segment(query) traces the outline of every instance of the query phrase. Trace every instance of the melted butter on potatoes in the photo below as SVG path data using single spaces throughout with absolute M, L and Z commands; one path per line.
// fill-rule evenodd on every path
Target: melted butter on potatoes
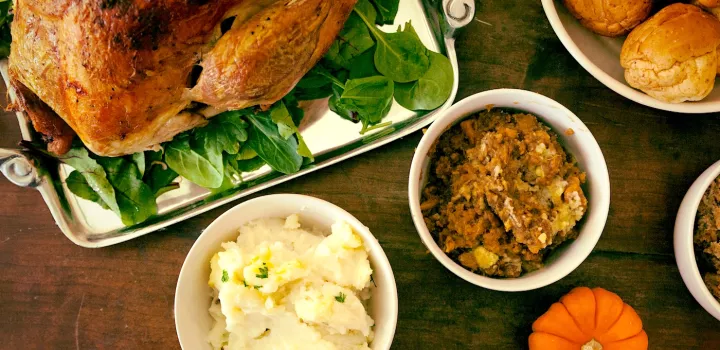
M 365 302 L 368 298 L 372 271 L 367 252 L 362 240 L 347 222 L 338 222 L 332 225 L 329 236 L 301 227 L 298 216 L 292 215 L 285 220 L 277 218 L 257 220 L 244 225 L 239 229 L 240 235 L 236 241 L 223 243 L 222 248 L 211 260 L 211 273 L 208 283 L 213 292 L 213 301 L 209 310 L 216 322 L 207 339 L 214 349 L 232 350 L 237 349 L 368 349 L 373 336 L 373 321 L 366 311 Z

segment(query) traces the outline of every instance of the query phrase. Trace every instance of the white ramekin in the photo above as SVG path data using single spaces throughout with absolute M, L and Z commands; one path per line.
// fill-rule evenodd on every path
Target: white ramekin
M 210 289 L 208 285 L 211 257 L 221 249 L 221 243 L 238 239 L 238 227 L 250 221 L 263 218 L 283 218 L 293 214 L 299 214 L 301 223 L 314 227 L 325 228 L 329 231 L 332 224 L 340 220 L 349 223 L 357 234 L 361 236 L 368 250 L 375 283 L 377 287 L 373 288 L 368 312 L 375 322 L 374 331 L 374 339 L 370 346 L 374 350 L 390 350 L 395 331 L 398 313 L 398 305 L 396 284 L 391 266 L 380 244 L 367 227 L 346 211 L 335 205 L 326 201 L 312 197 L 292 194 L 280 194 L 260 197 L 242 203 L 225 212 L 208 226 L 193 245 L 182 267 L 177 284 L 174 309 L 177 335 L 182 348 L 186 350 L 196 350 L 211 349 L 207 337 L 212 325 L 212 319 L 208 311 L 210 300 Z
M 426 132 L 416 150 L 412 163 L 409 179 L 409 200 L 412 217 L 420 237 L 427 248 L 446 268 L 467 281 L 485 288 L 502 291 L 526 291 L 546 286 L 566 276 L 581 264 L 591 252 L 602 234 L 609 210 L 610 196 L 609 176 L 605 160 L 599 146 L 591 133 L 582 121 L 569 110 L 551 99 L 530 91 L 507 89 L 500 89 L 483 92 L 469 97 L 456 104 L 442 114 Z M 517 278 L 502 279 L 482 276 L 467 270 L 453 261 L 439 248 L 427 228 L 420 208 L 421 194 L 426 181 L 429 162 L 428 151 L 443 132 L 468 116 L 488 108 L 488 106 L 510 108 L 533 114 L 555 131 L 566 150 L 576 158 L 580 168 L 587 173 L 586 195 L 588 199 L 588 211 L 580 224 L 580 230 L 578 238 L 569 244 L 563 245 L 551 254 L 544 267 Z M 571 135 L 566 134 L 567 129 L 571 129 L 575 132 Z
M 674 231 L 674 251 L 677 264 L 684 283 L 698 303 L 711 315 L 720 320 L 720 304 L 713 296 L 707 288 L 700 273 L 696 260 L 693 239 L 696 222 L 696 214 L 702 198 L 710 185 L 720 174 L 720 160 L 709 168 L 695 181 L 686 194 L 682 202 L 677 215 Z

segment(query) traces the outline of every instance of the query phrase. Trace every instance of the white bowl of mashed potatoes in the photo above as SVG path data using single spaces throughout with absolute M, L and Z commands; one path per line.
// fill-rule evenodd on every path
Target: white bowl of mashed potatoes
M 256 198 L 234 207 L 215 220 L 200 236 L 191 249 L 180 272 L 175 299 L 175 316 L 178 338 L 183 349 L 389 349 L 394 335 L 398 313 L 397 290 L 391 267 L 380 245 L 368 229 L 349 213 L 326 201 L 302 195 L 282 194 Z

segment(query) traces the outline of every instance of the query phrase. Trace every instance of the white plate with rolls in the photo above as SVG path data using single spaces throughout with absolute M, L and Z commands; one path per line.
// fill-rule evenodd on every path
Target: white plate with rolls
M 696 6 L 684 4 L 671 4 L 648 17 L 653 0 L 542 0 L 542 4 L 552 27 L 568 51 L 590 74 L 615 92 L 635 102 L 658 109 L 681 113 L 705 113 L 720 112 L 720 79 L 716 79 L 720 66 L 720 22 L 711 12 L 720 15 L 720 8 L 702 10 Z M 711 0 L 694 0 L 701 5 Z M 590 18 L 602 12 L 603 18 Z M 587 8 L 594 3 L 598 3 L 596 8 Z M 583 23 L 576 17 L 585 18 Z

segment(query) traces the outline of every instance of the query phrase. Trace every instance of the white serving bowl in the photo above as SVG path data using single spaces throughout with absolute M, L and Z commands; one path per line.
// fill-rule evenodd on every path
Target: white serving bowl
M 370 347 L 377 350 L 385 350 L 390 349 L 396 327 L 398 312 L 397 290 L 393 273 L 389 262 L 379 243 L 366 226 L 340 207 L 323 200 L 307 196 L 291 194 L 280 194 L 256 198 L 237 205 L 220 216 L 208 226 L 193 245 L 182 267 L 177 284 L 174 309 L 177 335 L 182 348 L 186 350 L 212 349 L 206 339 L 213 323 L 208 311 L 211 300 L 211 292 L 208 282 L 210 271 L 210 258 L 221 249 L 221 243 L 236 240 L 238 235 L 238 228 L 249 221 L 265 218 L 282 218 L 298 213 L 302 224 L 312 227 L 325 228 L 329 231 L 332 224 L 342 219 L 351 225 L 356 233 L 362 237 L 365 245 L 369 250 L 369 257 L 373 273 L 373 277 L 377 287 L 373 289 L 368 312 L 375 321 L 374 331 L 375 337 Z
M 679 209 L 674 228 L 674 251 L 677 264 L 684 283 L 698 303 L 711 315 L 720 320 L 720 304 L 713 296 L 707 288 L 700 273 L 696 259 L 693 240 L 697 211 L 702 198 L 710 185 L 720 174 L 720 160 L 705 171 L 692 185 L 686 194 Z
M 409 199 L 412 218 L 423 242 L 430 251 L 446 268 L 467 281 L 485 288 L 502 291 L 526 291 L 546 286 L 566 276 L 581 264 L 591 252 L 602 234 L 608 214 L 610 199 L 610 188 L 608 172 L 605 160 L 598 144 L 586 126 L 569 110 L 553 100 L 534 92 L 510 89 L 500 89 L 483 92 L 469 97 L 459 102 L 441 114 L 424 135 L 417 148 L 412 162 L 409 179 Z M 425 224 L 420 206 L 421 194 L 426 183 L 429 164 L 428 152 L 439 136 L 451 127 L 471 115 L 486 109 L 489 106 L 511 108 L 533 114 L 557 134 L 561 143 L 568 152 L 576 157 L 579 167 L 586 172 L 588 181 L 584 187 L 588 201 L 588 211 L 582 221 L 578 238 L 569 244 L 562 245 L 549 256 L 544 267 L 516 278 L 502 279 L 482 276 L 467 270 L 452 260 L 442 251 L 434 240 Z M 575 132 L 570 137 L 564 132 L 571 128 Z
M 624 70 L 620 63 L 620 53 L 625 37 L 615 38 L 603 37 L 592 32 L 581 25 L 579 21 L 570 14 L 561 0 L 542 0 L 543 7 L 553 29 L 565 47 L 571 54 L 588 72 L 605 85 L 622 96 L 641 104 L 663 110 L 682 113 L 710 113 L 720 111 L 720 90 L 716 80 L 716 88 L 702 101 L 673 104 L 659 101 L 628 85 L 624 77 Z

